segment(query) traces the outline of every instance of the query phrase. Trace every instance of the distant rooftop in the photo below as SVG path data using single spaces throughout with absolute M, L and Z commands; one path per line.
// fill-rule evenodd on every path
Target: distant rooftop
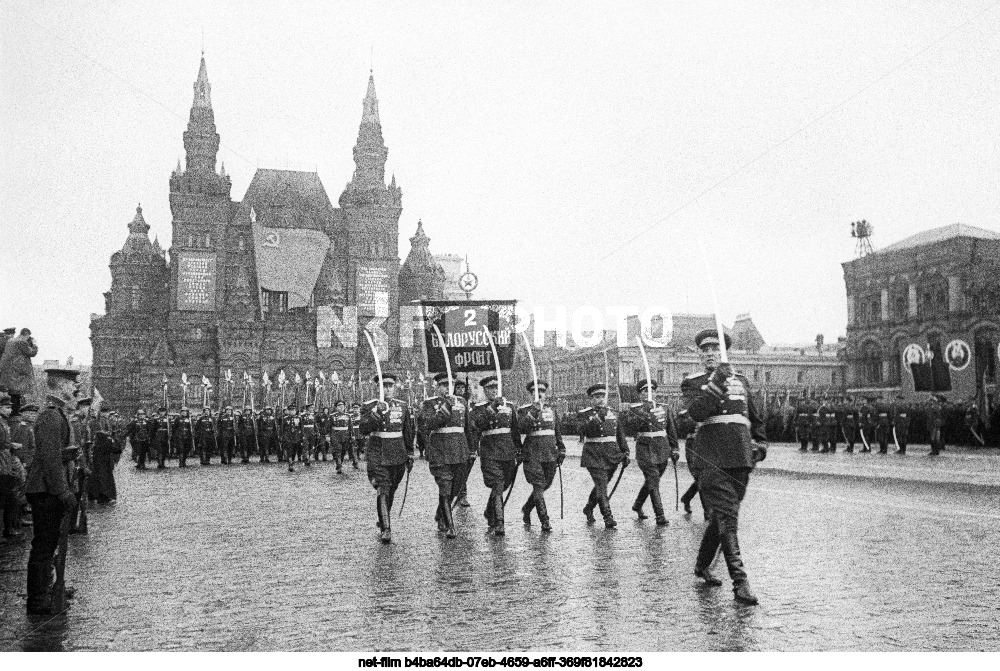
M 913 248 L 937 243 L 947 240 L 960 237 L 968 237 L 991 240 L 1000 240 L 1000 233 L 962 223 L 953 224 L 924 231 L 908 237 L 882 249 L 878 252 L 887 252 Z

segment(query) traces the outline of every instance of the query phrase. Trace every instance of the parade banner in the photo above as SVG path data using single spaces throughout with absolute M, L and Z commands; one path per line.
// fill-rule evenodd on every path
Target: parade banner
M 356 284 L 357 306 L 360 314 L 386 318 L 389 314 L 390 291 L 389 270 L 385 264 L 365 263 L 359 263 L 356 272 Z
M 516 341 L 514 327 L 515 300 L 493 301 L 422 301 L 427 369 L 431 373 L 445 372 L 446 366 L 438 338 L 430 324 L 435 324 L 442 334 L 448 353 L 453 373 L 466 372 L 494 372 L 495 364 L 489 338 L 482 326 L 487 327 L 494 340 L 501 370 L 510 370 L 513 366 Z
M 216 257 L 214 253 L 196 252 L 184 252 L 179 254 L 178 261 L 178 274 L 177 305 L 179 310 L 206 311 L 213 311 L 215 307 L 216 279 Z

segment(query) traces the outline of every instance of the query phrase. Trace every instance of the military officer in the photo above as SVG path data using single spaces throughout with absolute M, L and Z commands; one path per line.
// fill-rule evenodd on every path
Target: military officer
M 453 386 L 455 395 L 462 398 L 465 401 L 466 407 L 470 407 L 469 401 L 470 397 L 467 385 L 462 381 L 456 378 Z M 457 496 L 459 505 L 463 507 L 468 507 L 471 505 L 467 499 L 467 489 L 468 475 L 464 481 L 462 487 Z M 470 474 L 476 460 L 476 456 L 470 456 L 467 466 L 467 470 Z
M 395 494 L 405 471 L 410 471 L 414 465 L 412 423 L 407 405 L 395 397 L 398 379 L 396 375 L 389 373 L 381 377 L 384 401 L 377 398 L 368 401 L 362 406 L 358 430 L 368 438 L 367 471 L 368 478 L 377 493 L 377 511 L 381 542 L 391 543 L 391 512 Z M 378 375 L 373 378 L 375 385 L 380 382 Z
M 173 420 L 172 437 L 175 443 L 175 450 L 178 454 L 180 467 L 186 467 L 186 460 L 189 455 L 194 449 L 194 437 L 195 433 L 189 410 L 183 407 L 178 417 Z
M 451 507 L 452 502 L 457 496 L 468 474 L 469 446 L 466 434 L 468 427 L 468 412 L 464 399 L 449 393 L 450 389 L 448 373 L 440 373 L 434 377 L 437 387 L 437 395 L 423 402 L 419 416 L 419 428 L 429 434 L 427 454 L 431 472 L 438 486 L 439 501 L 435 517 L 440 531 L 445 531 L 448 538 L 455 538 L 456 532 Z
M 657 526 L 664 526 L 668 524 L 665 516 L 660 493 L 660 479 L 670 462 L 676 463 L 679 458 L 679 448 L 675 423 L 669 409 L 647 400 L 643 402 L 630 404 L 622 420 L 626 429 L 635 433 L 636 438 L 635 459 L 644 477 L 644 482 L 632 507 L 640 519 L 647 519 L 642 508 L 647 497 L 651 499 Z M 657 381 L 642 379 L 636 385 L 637 393 L 642 397 L 650 387 L 654 392 L 658 386 Z
M 351 434 L 351 444 L 354 450 L 349 452 L 355 468 L 358 468 L 357 461 L 363 456 L 365 439 L 356 429 Z M 358 427 L 360 420 L 361 408 L 361 404 L 355 402 L 351 404 L 350 413 L 353 427 Z
M 735 600 L 752 605 L 759 601 L 751 591 L 743 564 L 737 535 L 739 508 L 749 482 L 750 472 L 756 463 L 766 457 L 766 446 L 762 420 L 757 413 L 746 377 L 734 375 L 731 366 L 721 362 L 718 331 L 706 328 L 694 337 L 705 369 L 704 374 L 686 378 L 681 385 L 683 401 L 692 418 L 700 424 L 695 436 L 695 449 L 688 449 L 688 456 L 702 463 L 698 484 L 709 518 L 697 557 L 694 573 L 708 585 L 717 586 L 722 582 L 708 570 L 721 544 L 733 584 Z M 726 348 L 730 346 L 728 334 L 724 334 Z
M 319 455 L 322 451 L 322 461 L 327 461 L 330 449 L 330 415 L 329 408 L 323 407 L 316 415 L 317 443 L 315 459 L 319 461 Z
M 808 451 L 808 445 L 813 428 L 812 410 L 808 398 L 802 398 L 797 404 L 796 409 L 795 422 L 797 437 L 800 444 L 800 451 L 804 452 Z
M 312 405 L 307 403 L 301 416 L 302 446 L 302 454 L 301 459 L 307 466 L 311 466 L 311 459 L 318 458 L 318 454 L 314 457 L 312 456 L 317 449 L 318 437 L 318 433 L 315 415 L 312 410 Z
M 593 513 L 595 507 L 599 507 L 607 529 L 614 529 L 617 525 L 611 510 L 608 495 L 608 484 L 621 462 L 623 470 L 629 464 L 629 451 L 617 413 L 608 407 L 607 387 L 603 384 L 595 384 L 587 389 L 587 394 L 592 403 L 591 407 L 579 413 L 581 437 L 584 443 L 581 459 L 581 467 L 586 468 L 591 476 L 594 484 L 583 511 L 589 524 L 595 521 Z
M 165 407 L 159 407 L 157 413 L 157 415 L 149 420 L 152 446 L 156 450 L 158 463 L 157 469 L 166 469 L 165 462 L 168 454 L 170 442 L 170 431 L 169 418 Z
M 873 402 L 876 397 L 866 397 L 866 402 L 859 408 L 859 432 L 861 436 L 863 445 L 862 452 L 871 452 L 871 444 L 869 441 L 875 439 L 876 411 Z
M 896 454 L 905 455 L 909 439 L 910 415 L 910 409 L 908 405 L 905 401 L 905 396 L 899 395 L 897 398 L 897 402 L 894 406 L 894 414 L 892 418 L 892 422 L 895 429 L 895 437 L 898 444 Z
M 270 463 L 269 456 L 272 452 L 276 453 L 276 458 L 280 460 L 280 452 L 277 446 L 278 422 L 275 416 L 273 407 L 267 406 L 262 414 L 257 420 L 258 434 L 258 440 L 260 452 L 260 463 Z
M 217 446 L 215 423 L 210 406 L 205 406 L 195 423 L 195 439 L 198 446 L 201 465 L 210 465 L 213 452 Z
M 853 453 L 858 431 L 859 419 L 857 404 L 853 399 L 847 398 L 844 404 L 844 408 L 841 427 L 847 444 L 846 453 Z
M 519 406 L 517 410 L 517 427 L 522 439 L 522 453 L 523 469 L 526 481 L 532 485 L 533 491 L 521 509 L 525 526 L 531 524 L 531 511 L 536 509 L 543 533 L 552 530 L 545 500 L 544 493 L 553 483 L 557 468 L 564 462 L 566 451 L 559 425 L 559 416 L 555 409 L 545 403 L 548 386 L 546 382 L 540 381 L 537 386 L 538 398 L 536 402 Z M 528 393 L 534 393 L 536 387 L 534 382 L 529 382 L 526 387 Z
M 136 413 L 135 417 L 130 423 L 126 431 L 128 439 L 137 455 L 137 469 L 142 470 L 146 470 L 146 459 L 152 434 L 151 427 L 144 410 L 140 408 Z
M 330 440 L 337 473 L 342 473 L 342 465 L 345 454 L 350 454 L 355 470 L 358 466 L 353 449 L 353 434 L 355 430 L 352 415 L 346 411 L 346 403 L 342 400 L 337 400 L 334 405 L 334 410 L 330 419 Z
M 821 439 L 822 453 L 836 453 L 838 427 L 835 402 L 824 398 L 819 410 L 819 418 L 822 434 Z
M 943 405 L 944 397 L 932 393 L 927 411 L 927 421 L 930 438 L 930 454 L 933 456 L 939 455 L 944 448 L 944 442 L 942 430 L 944 423 L 944 407 Z
M 300 458 L 302 447 L 302 439 L 301 418 L 297 413 L 295 405 L 288 405 L 285 409 L 285 414 L 281 421 L 280 428 L 280 434 L 281 450 L 288 463 L 288 471 L 293 472 L 295 459 Z
M 244 406 L 242 413 L 237 411 L 236 416 L 236 431 L 241 459 L 241 463 L 246 464 L 250 463 L 250 457 L 256 449 L 256 422 L 253 411 L 251 406 Z
M 515 418 L 516 407 L 498 394 L 499 382 L 496 376 L 488 376 L 479 381 L 486 399 L 474 405 L 470 411 L 471 439 L 478 448 L 484 484 L 491 491 L 484 513 L 489 528 L 497 535 L 505 535 L 503 492 L 512 485 L 517 468 L 521 461 L 521 439 L 516 427 Z
M 221 463 L 226 464 L 231 464 L 234 455 L 236 451 L 236 430 L 234 412 L 232 406 L 226 406 L 217 421 L 217 439 L 220 450 Z
M 876 421 L 875 434 L 879 447 L 879 454 L 887 454 L 888 450 L 888 444 L 892 437 L 892 426 L 891 417 L 893 413 L 893 408 L 889 402 L 879 399 L 875 404 L 875 411 Z

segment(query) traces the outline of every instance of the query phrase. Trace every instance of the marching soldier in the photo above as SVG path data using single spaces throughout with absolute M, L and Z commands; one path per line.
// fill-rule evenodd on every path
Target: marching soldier
M 845 440 L 847 444 L 846 452 L 853 454 L 858 432 L 859 418 L 858 410 L 856 402 L 852 399 L 848 398 L 844 403 L 844 407 L 841 425 Z
M 447 373 L 439 373 L 435 378 L 438 395 L 423 402 L 419 417 L 421 430 L 430 433 L 427 454 L 431 472 L 438 486 L 439 501 L 435 517 L 439 531 L 445 531 L 448 538 L 454 538 L 456 533 L 451 504 L 461 490 L 463 484 L 468 475 L 469 446 L 466 434 L 468 427 L 468 414 L 464 399 L 454 395 L 449 395 L 449 377 Z
M 453 385 L 455 395 L 463 399 L 467 408 L 470 406 L 469 401 L 470 397 L 467 386 L 463 381 L 456 379 Z M 467 491 L 468 473 L 457 496 L 459 505 L 463 507 L 470 507 L 470 503 L 467 499 Z M 467 468 L 469 474 L 476 460 L 476 455 L 470 455 Z
M 302 444 L 302 454 L 301 459 L 307 466 L 311 466 L 311 459 L 318 443 L 318 435 L 315 416 L 312 410 L 312 405 L 307 403 L 301 416 Z M 318 458 L 318 454 L 314 458 Z
M 250 463 L 250 457 L 256 450 L 256 422 L 253 411 L 251 406 L 245 406 L 242 413 L 236 412 L 236 430 L 241 457 L 241 463 L 246 464 Z
M 644 477 L 644 482 L 632 507 L 640 519 L 647 519 L 642 509 L 646 498 L 650 498 L 658 527 L 667 525 L 660 493 L 660 479 L 671 460 L 675 465 L 679 458 L 679 448 L 675 423 L 671 414 L 667 408 L 646 401 L 639 403 L 631 403 L 623 418 L 624 427 L 635 432 L 636 438 L 635 459 Z M 654 392 L 658 386 L 656 381 L 642 379 L 636 385 L 637 393 L 642 396 L 650 385 Z
M 888 448 L 888 444 L 892 436 L 892 428 L 891 417 L 893 410 L 891 404 L 880 399 L 875 403 L 875 412 L 877 419 L 876 434 L 879 445 L 879 454 L 887 454 Z
M 871 452 L 871 445 L 869 441 L 869 436 L 873 441 L 875 436 L 874 430 L 876 425 L 876 412 L 875 407 L 872 403 L 875 397 L 867 397 L 865 402 L 861 407 L 859 411 L 859 428 L 864 446 L 861 451 L 864 452 Z
M 412 423 L 407 405 L 395 398 L 397 375 L 385 374 L 381 379 L 385 400 L 372 399 L 363 406 L 358 430 L 369 438 L 369 447 L 367 459 L 367 476 L 377 493 L 377 511 L 381 542 L 391 543 L 391 512 L 395 493 L 405 472 L 413 468 Z M 378 385 L 380 379 L 375 375 L 373 382 Z
M 280 428 L 280 436 L 281 448 L 284 455 L 288 462 L 288 472 L 294 472 L 293 463 L 301 457 L 302 443 L 302 438 L 301 419 L 297 413 L 295 405 L 290 405 L 285 408 L 285 414 L 281 421 Z
M 323 407 L 320 412 L 316 414 L 316 425 L 318 436 L 316 459 L 319 460 L 319 452 L 322 451 L 322 461 L 327 461 L 330 448 L 330 417 L 329 408 Z
M 353 440 L 354 426 L 352 416 L 346 410 L 346 403 L 342 400 L 337 400 L 334 405 L 334 411 L 330 418 L 330 439 L 337 473 L 342 473 L 342 466 L 345 453 L 349 454 L 355 469 L 359 467 L 353 449 Z
M 357 460 L 363 457 L 364 453 L 364 448 L 365 438 L 356 430 L 351 432 L 352 436 L 353 452 L 351 452 L 351 457 L 355 468 L 357 468 Z M 358 402 L 351 403 L 350 413 L 353 427 L 359 427 L 361 411 L 361 406 Z
M 260 453 L 260 463 L 270 463 L 269 454 L 275 451 L 277 459 L 280 461 L 280 448 L 277 447 L 278 423 L 277 419 L 274 415 L 274 411 L 272 407 L 268 406 L 264 410 L 263 414 L 257 419 L 258 429 L 258 438 Z
M 900 394 L 897 398 L 897 402 L 894 407 L 894 414 L 892 418 L 893 425 L 895 428 L 895 435 L 898 446 L 896 454 L 905 455 L 907 446 L 909 441 L 910 409 L 905 402 L 905 397 Z
M 611 510 L 608 495 L 608 484 L 621 462 L 623 470 L 629 464 L 629 450 L 617 414 L 607 406 L 608 398 L 607 389 L 604 384 L 595 384 L 588 388 L 587 393 L 591 400 L 592 407 L 580 412 L 579 417 L 582 423 L 580 436 L 585 440 L 581 460 L 581 467 L 586 468 L 590 474 L 594 484 L 583 511 L 589 524 L 595 521 L 593 513 L 595 507 L 599 507 L 607 529 L 614 529 L 617 525 Z
M 217 440 L 219 445 L 221 461 L 222 464 L 231 464 L 236 448 L 236 440 L 235 419 L 232 406 L 226 406 L 223 412 L 219 417 L 217 423 Z
M 723 583 L 708 570 L 720 546 L 728 566 L 736 600 L 753 606 L 759 602 L 750 589 L 741 556 L 737 534 L 740 503 L 745 495 L 750 473 L 755 464 L 765 458 L 767 449 L 762 421 L 757 413 L 746 377 L 734 375 L 731 365 L 720 363 L 719 335 L 715 329 L 707 329 L 697 334 L 695 339 L 706 373 L 685 378 L 681 386 L 683 401 L 692 418 L 700 423 L 695 436 L 694 449 L 688 449 L 689 460 L 694 457 L 702 466 L 698 484 L 709 519 L 696 560 L 695 575 L 703 579 L 707 585 L 718 586 Z M 730 343 L 728 334 L 724 334 L 727 349 Z
M 531 510 L 536 509 L 543 532 L 551 532 L 551 528 L 544 493 L 553 483 L 557 468 L 564 462 L 566 451 L 559 425 L 559 418 L 555 408 L 544 404 L 548 386 L 546 382 L 540 381 L 537 386 L 538 394 L 538 401 L 517 407 L 517 428 L 522 438 L 522 456 L 524 476 L 527 482 L 532 485 L 533 491 L 521 509 L 525 526 L 531 524 Z M 533 393 L 536 388 L 534 382 L 529 382 L 526 388 L 529 393 Z
M 512 486 L 517 467 L 521 462 L 521 439 L 516 429 L 515 406 L 498 395 L 499 382 L 495 376 L 488 376 L 479 381 L 487 400 L 475 404 L 470 412 L 470 424 L 473 429 L 471 438 L 480 453 L 480 462 L 484 484 L 491 492 L 484 513 L 489 528 L 497 535 L 505 535 L 503 492 Z
M 136 413 L 135 417 L 130 423 L 126 431 L 127 436 L 137 456 L 137 469 L 142 470 L 146 470 L 146 459 L 152 434 L 151 427 L 144 410 L 140 408 Z
M 795 421 L 797 437 L 800 444 L 800 451 L 804 452 L 808 451 L 808 445 L 813 425 L 812 410 L 808 399 L 804 398 L 797 403 Z
M 195 437 L 199 449 L 201 465 L 210 465 L 211 461 L 211 456 L 217 443 L 215 429 L 215 423 L 210 406 L 205 406 L 195 425 Z
M 179 416 L 173 420 L 172 437 L 175 443 L 175 450 L 178 454 L 180 467 L 186 467 L 186 460 L 189 455 L 194 449 L 194 439 L 195 431 L 190 417 L 190 413 L 187 408 L 183 408 L 180 412 Z
M 157 409 L 157 415 L 149 420 L 152 445 L 156 452 L 158 462 L 157 469 L 159 470 L 167 468 L 165 463 L 169 449 L 170 439 L 170 433 L 169 420 L 166 409 L 167 408 L 161 407 Z

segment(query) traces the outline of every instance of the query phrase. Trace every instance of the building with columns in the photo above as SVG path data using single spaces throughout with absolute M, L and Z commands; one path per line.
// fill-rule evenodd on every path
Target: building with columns
M 105 295 L 105 315 L 92 315 L 93 383 L 110 403 L 126 411 L 160 400 L 166 375 L 173 404 L 180 400 L 179 379 L 183 372 L 198 382 L 205 375 L 218 393 L 226 394 L 225 371 L 234 373 L 238 399 L 242 399 L 242 373 L 249 372 L 258 383 L 266 371 L 273 379 L 281 369 L 289 377 L 335 371 L 344 379 L 367 376 L 374 371 L 374 361 L 360 329 L 367 328 L 376 334 L 389 370 L 409 368 L 416 353 L 399 349 L 399 306 L 417 298 L 442 299 L 445 273 L 429 250 L 429 239 L 418 221 L 407 261 L 400 265 L 398 238 L 403 196 L 394 176 L 386 183 L 387 148 L 384 142 L 373 75 L 369 77 L 358 135 L 353 151 L 355 169 L 334 207 L 317 173 L 259 168 L 240 202 L 231 197 L 231 180 L 217 160 L 220 138 L 215 122 L 205 58 L 201 57 L 187 129 L 182 134 L 185 159 L 168 178 L 173 233 L 168 252 L 148 237 L 149 226 L 138 206 L 123 247 L 110 258 L 111 288 Z M 351 307 L 356 308 L 356 323 L 351 321 Z
M 843 264 L 848 306 L 847 342 L 848 386 L 851 390 L 887 396 L 901 394 L 911 399 L 926 399 L 928 393 L 941 393 L 953 401 L 965 401 L 985 388 L 994 394 L 1000 341 L 1000 233 L 964 224 L 954 224 L 921 232 L 875 252 Z

